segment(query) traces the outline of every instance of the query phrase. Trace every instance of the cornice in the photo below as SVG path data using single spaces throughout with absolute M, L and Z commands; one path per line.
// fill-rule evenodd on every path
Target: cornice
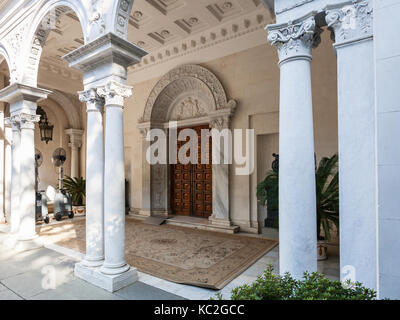
M 34 87 L 29 86 L 18 83 L 14 83 L 3 89 L 0 92 L 0 101 L 6 102 L 11 104 L 21 100 L 24 100 L 32 102 L 36 102 L 42 99 L 46 99 L 51 92 L 51 91 Z
M 69 63 L 70 67 L 83 71 L 87 71 L 95 69 L 99 65 L 114 61 L 126 67 L 132 64 L 139 62 L 141 58 L 147 54 L 147 52 L 133 44 L 121 38 L 113 33 L 109 33 L 86 44 L 66 55 L 61 57 Z

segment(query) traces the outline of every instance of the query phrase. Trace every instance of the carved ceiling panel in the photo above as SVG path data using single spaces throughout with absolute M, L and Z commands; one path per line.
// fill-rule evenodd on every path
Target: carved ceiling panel
M 135 0 L 130 15 L 128 30 L 128 40 L 147 51 L 149 55 L 144 58 L 141 63 L 131 69 L 134 71 L 193 51 L 245 35 L 256 30 L 260 30 L 267 24 L 273 22 L 271 14 L 263 5 L 260 0 Z M 81 74 L 69 69 L 66 63 L 61 57 L 71 51 L 77 48 L 83 44 L 83 36 L 80 24 L 76 14 L 70 11 L 59 20 L 47 39 L 41 60 L 41 69 L 58 73 L 62 76 L 69 76 L 75 81 Z M 59 70 L 68 68 L 68 72 Z

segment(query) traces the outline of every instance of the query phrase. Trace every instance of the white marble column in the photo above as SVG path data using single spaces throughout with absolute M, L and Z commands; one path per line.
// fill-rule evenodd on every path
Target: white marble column
M 360 1 L 343 7 L 328 7 L 326 19 L 328 26 L 334 30 L 335 36 L 335 47 L 337 54 L 338 76 L 338 118 L 340 217 L 340 253 L 341 279 L 345 279 L 350 275 L 353 280 L 362 282 L 367 287 L 377 289 L 377 209 L 376 196 L 377 192 L 376 161 L 375 117 L 374 52 L 372 18 L 372 6 L 366 1 Z
M 12 129 L 10 125 L 6 124 L 5 129 L 5 161 L 4 170 L 5 172 L 4 177 L 5 181 L 4 188 L 5 196 L 4 205 L 5 215 L 7 223 L 11 223 L 11 186 L 12 164 Z
M 132 91 L 121 83 L 126 83 L 128 66 L 140 62 L 141 58 L 147 53 L 133 44 L 112 33 L 107 33 L 75 50 L 69 54 L 63 57 L 71 67 L 83 72 L 84 88 L 97 88 L 97 93 L 106 99 L 106 120 L 104 178 L 104 252 L 105 258 L 104 265 L 99 268 L 91 268 L 78 263 L 75 267 L 75 275 L 80 278 L 104 289 L 113 292 L 132 283 L 137 280 L 137 270 L 128 266 L 125 261 L 125 191 L 123 123 L 123 99 Z M 99 152 L 87 155 L 93 159 L 91 163 L 87 158 L 87 171 L 90 165 L 95 160 L 101 161 Z M 98 132 L 88 132 L 87 137 L 88 144 L 98 137 Z
M 83 130 L 75 129 L 70 128 L 72 129 L 68 129 L 64 132 L 70 137 L 70 141 L 69 146 L 71 149 L 71 172 L 70 177 L 75 178 L 80 177 L 79 169 L 80 165 L 79 159 L 80 159 L 79 153 L 80 149 L 82 146 L 82 142 Z
M 86 159 L 86 253 L 85 258 L 82 264 L 89 267 L 96 267 L 101 266 L 104 260 L 104 166 L 104 148 L 103 103 L 102 99 L 97 95 L 95 89 L 91 89 L 79 93 L 79 99 L 87 104 L 87 126 Z
M 305 271 L 312 272 L 317 270 L 316 200 L 314 146 L 312 100 L 310 63 L 312 59 L 311 52 L 316 24 L 313 16 L 307 16 L 287 24 L 274 25 L 266 26 L 269 32 L 268 40 L 278 48 L 280 72 L 280 108 L 279 131 L 280 168 L 279 173 L 279 244 L 280 274 L 288 272 L 296 278 L 301 278 Z
M 124 99 L 132 95 L 131 87 L 112 81 L 106 85 L 97 89 L 98 94 L 105 99 L 106 118 L 105 149 L 104 190 L 106 197 L 104 198 L 105 226 L 105 260 L 100 272 L 108 275 L 118 275 L 131 270 L 125 259 L 125 177 L 124 154 L 124 130 L 123 115 Z
M 10 219 L 11 227 L 11 233 L 16 234 L 19 229 L 20 219 L 19 208 L 20 186 L 20 156 L 19 158 L 21 137 L 20 132 L 20 123 L 16 117 L 11 117 L 10 121 L 12 128 L 12 162 L 11 185 L 11 221 Z
M 0 108 L 0 132 L 1 130 L 0 137 L 0 223 L 5 223 L 6 221 L 4 206 L 5 195 L 4 188 L 4 180 L 5 176 L 4 167 L 5 153 L 4 155 L 5 147 L 5 137 L 4 108 L 4 104 L 3 102 Z
M 19 202 L 20 224 L 18 232 L 18 240 L 33 240 L 38 236 L 36 232 L 35 207 L 36 196 L 35 189 L 35 144 L 34 137 L 35 123 L 40 121 L 40 116 L 26 113 L 22 113 L 18 115 L 20 119 L 20 127 L 21 137 L 19 157 L 20 157 L 20 177 Z
M 39 246 L 40 242 L 36 241 L 37 235 L 35 229 L 35 149 L 34 136 L 35 122 L 39 121 L 40 117 L 36 115 L 37 101 L 40 99 L 45 99 L 51 92 L 46 90 L 17 83 L 13 83 L 0 91 L 0 101 L 10 103 L 10 122 L 12 126 L 13 133 L 12 168 L 11 201 L 11 234 L 16 235 L 9 244 L 23 250 Z M 13 240 L 19 240 L 18 243 Z

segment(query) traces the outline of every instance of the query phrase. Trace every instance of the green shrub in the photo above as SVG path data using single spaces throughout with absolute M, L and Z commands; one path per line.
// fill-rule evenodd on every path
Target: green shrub
M 316 272 L 310 274 L 305 271 L 303 279 L 299 280 L 294 279 L 288 272 L 283 276 L 278 275 L 273 273 L 273 267 L 269 266 L 265 271 L 263 275 L 258 277 L 256 281 L 250 285 L 243 285 L 232 290 L 231 300 L 374 300 L 376 297 L 376 291 L 363 287 L 361 283 L 346 283 L 346 285 L 339 281 L 333 281 Z M 217 299 L 222 299 L 222 295 L 217 295 Z

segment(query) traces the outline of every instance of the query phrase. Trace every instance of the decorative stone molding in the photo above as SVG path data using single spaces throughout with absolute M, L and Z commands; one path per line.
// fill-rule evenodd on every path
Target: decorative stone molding
M 269 25 L 265 28 L 268 30 L 268 40 L 272 45 L 277 46 L 280 63 L 282 63 L 290 59 L 296 59 L 300 58 L 305 59 L 312 59 L 311 52 L 312 47 L 320 42 L 320 37 L 321 29 L 317 28 L 314 17 L 314 13 L 292 22 L 291 21 L 285 24 L 273 25 Z
M 134 0 L 118 0 L 117 12 L 116 15 L 115 26 L 114 26 L 116 34 L 123 38 L 127 38 L 127 30 L 129 22 L 130 15 Z
M 326 21 L 329 28 L 334 30 L 335 38 L 335 46 L 371 38 L 373 34 L 373 9 L 369 0 L 354 0 L 350 3 L 341 7 L 335 6 L 328 6 L 326 9 Z
M 40 58 L 42 53 L 43 47 L 50 32 L 55 26 L 50 25 L 40 22 L 34 34 L 33 40 L 30 48 L 24 71 L 23 82 L 31 85 L 36 87 Z M 56 21 L 60 19 L 63 15 L 71 11 L 70 7 L 64 6 L 60 6 L 56 10 L 52 10 L 48 12 L 42 21 L 46 21 L 46 19 L 50 19 Z
M 13 83 L 17 82 L 21 82 L 21 70 L 19 70 L 17 61 L 20 54 L 25 32 L 28 28 L 31 22 L 31 19 L 26 19 L 28 20 L 22 22 L 11 31 L 4 39 L 7 46 L 10 50 L 10 61 L 11 65 L 9 66 L 10 72 L 10 82 Z
M 264 27 L 268 18 L 264 12 L 257 11 L 256 13 L 252 13 L 245 16 L 241 16 L 231 21 L 215 27 L 209 30 L 195 34 L 181 41 L 165 45 L 157 50 L 152 50 L 150 54 L 142 59 L 141 62 L 131 67 L 130 72 L 134 73 L 151 67 L 157 65 L 192 54 L 199 54 L 198 52 L 231 40 L 246 36 L 250 34 L 258 31 Z M 143 42 L 141 45 L 145 45 Z

